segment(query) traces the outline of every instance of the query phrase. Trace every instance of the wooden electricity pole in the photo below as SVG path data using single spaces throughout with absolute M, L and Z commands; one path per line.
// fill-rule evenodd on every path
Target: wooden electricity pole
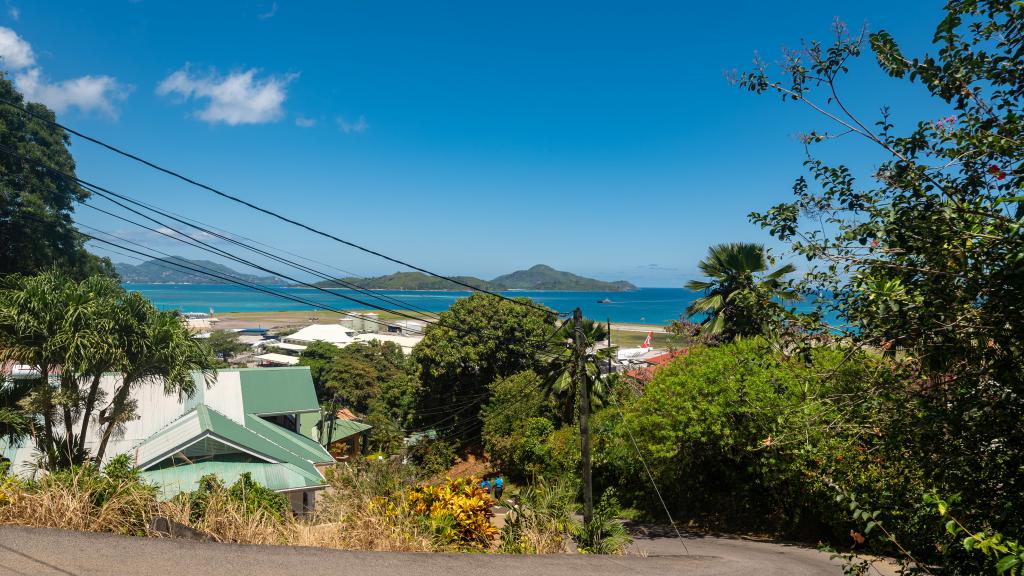
M 576 308 L 573 313 L 573 317 L 575 340 L 575 373 L 577 388 L 581 393 L 580 404 L 581 457 L 583 470 L 584 522 L 588 524 L 593 520 L 593 503 L 591 461 L 591 446 L 589 426 L 590 404 L 590 384 L 585 371 L 585 361 L 587 350 L 587 345 L 584 333 L 582 312 L 580 308 Z
M 607 320 L 607 333 L 608 369 L 608 377 L 610 378 L 613 371 L 612 350 L 612 337 L 610 317 Z

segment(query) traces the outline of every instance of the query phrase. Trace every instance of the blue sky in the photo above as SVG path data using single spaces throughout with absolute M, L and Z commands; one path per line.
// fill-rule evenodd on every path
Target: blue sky
M 0 50 L 5 67 L 32 98 L 51 104 L 65 123 L 339 236 L 443 273 L 489 277 L 538 263 L 606 279 L 626 279 L 646 286 L 677 286 L 692 276 L 708 245 L 722 241 L 771 241 L 746 215 L 788 198 L 794 178 L 802 173 L 803 149 L 794 134 L 829 126 L 800 106 L 746 93 L 725 81 L 724 70 L 748 68 L 755 50 L 774 63 L 782 46 L 796 46 L 801 38 L 827 39 L 833 17 L 890 31 L 912 54 L 926 49 L 943 3 L 934 1 L 773 2 L 443 2 L 31 2 L 13 0 L 0 7 Z M 76 140 L 73 147 L 80 177 L 189 216 L 365 276 L 393 272 L 397 267 L 245 209 Z M 867 54 L 841 87 L 854 108 L 872 121 L 881 105 L 891 105 L 898 123 L 937 117 L 946 110 L 924 99 L 922 89 L 883 77 Z M 195 253 L 80 207 L 75 220 L 188 256 Z M 837 141 L 826 152 L 866 173 L 884 158 L 876 150 L 855 141 Z

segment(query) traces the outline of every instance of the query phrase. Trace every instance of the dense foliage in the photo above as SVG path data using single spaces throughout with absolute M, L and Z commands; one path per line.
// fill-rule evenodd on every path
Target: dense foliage
M 300 364 L 309 366 L 320 401 L 327 407 L 348 408 L 364 416 L 367 423 L 374 427 L 371 442 L 373 450 L 388 453 L 396 451 L 401 447 L 405 431 L 410 425 L 419 385 L 415 372 L 416 367 L 397 344 L 373 340 L 368 343 L 354 343 L 342 348 L 323 342 L 314 342 L 300 355 Z
M 483 426 L 482 438 L 485 450 L 496 468 L 510 479 L 517 481 L 531 480 L 542 474 L 550 459 L 549 437 L 555 430 L 555 412 L 554 405 L 542 389 L 543 380 L 532 371 L 526 371 L 498 380 L 490 384 L 491 398 L 481 411 Z
M 74 181 L 75 163 L 69 150 L 70 140 L 63 130 L 8 106 L 0 106 L 0 226 L 0 276 L 12 273 L 30 274 L 56 266 L 67 270 L 78 279 L 94 274 L 116 276 L 109 260 L 89 254 L 84 247 L 84 238 L 75 230 L 71 217 L 76 203 L 85 201 L 90 193 Z M 55 119 L 55 113 L 42 104 L 25 102 L 10 80 L 0 73 L 0 98 L 28 108 L 31 112 L 44 118 Z
M 447 311 L 441 314 L 438 323 L 428 328 L 426 335 L 413 351 L 413 359 L 418 365 L 422 387 L 417 400 L 417 418 L 420 426 L 437 428 L 459 442 L 474 443 L 482 430 L 478 412 L 490 395 L 489 385 L 496 380 L 526 370 L 539 370 L 541 363 L 540 354 L 547 351 L 554 328 L 555 315 L 525 304 L 530 300 L 521 298 L 514 302 L 483 294 L 475 294 L 459 300 Z
M 215 357 L 223 363 L 227 363 L 235 356 L 243 352 L 251 349 L 249 345 L 240 341 L 237 333 L 232 331 L 218 330 L 210 333 L 208 338 L 206 338 L 206 343 L 211 349 Z
M 463 477 L 450 480 L 442 484 L 421 486 L 411 491 L 407 501 L 414 513 L 428 519 L 430 527 L 439 540 L 449 546 L 460 549 L 487 548 L 499 532 L 490 522 L 493 515 L 491 508 L 495 503 L 492 497 L 480 485 L 480 479 L 473 477 Z
M 907 56 L 889 32 L 851 34 L 839 23 L 832 44 L 810 43 L 785 54 L 779 80 L 764 64 L 739 78 L 741 85 L 756 93 L 771 92 L 821 113 L 831 126 L 805 134 L 810 177 L 796 180 L 794 199 L 751 217 L 813 265 L 800 287 L 808 294 L 831 294 L 804 326 L 820 330 L 822 314 L 833 310 L 850 325 L 844 339 L 856 345 L 899 354 L 920 376 L 906 382 L 901 399 L 889 407 L 892 424 L 881 432 L 898 438 L 904 453 L 888 466 L 911 470 L 915 486 L 958 495 L 960 519 L 982 533 L 1018 535 L 1024 522 L 1024 368 L 1024 319 L 1019 301 L 1024 279 L 1024 203 L 1021 159 L 1024 155 L 1024 4 L 1010 0 L 950 0 L 934 35 L 935 53 Z M 837 86 L 868 44 L 882 70 L 895 79 L 917 84 L 944 112 L 901 131 L 885 108 L 874 122 L 858 117 Z M 980 555 L 969 556 L 953 534 L 924 536 L 912 520 L 923 503 L 910 499 L 897 511 L 905 525 L 889 523 L 890 533 L 915 540 L 906 546 L 926 560 L 940 557 L 950 573 L 975 573 L 983 569 Z M 839 137 L 860 139 L 879 153 L 872 173 L 860 178 L 847 166 L 820 158 L 818 148 Z M 853 422 L 855 406 L 848 406 L 840 418 Z M 849 486 L 856 477 L 842 476 L 835 482 Z
M 219 498 L 225 498 L 239 505 L 241 510 L 247 515 L 264 514 L 281 521 L 292 511 L 287 497 L 280 493 L 272 491 L 253 481 L 249 472 L 245 472 L 230 486 L 225 486 L 223 481 L 215 475 L 207 475 L 200 478 L 198 490 L 182 493 L 175 497 L 183 502 L 189 511 L 191 521 L 196 524 L 202 521 L 213 501 Z

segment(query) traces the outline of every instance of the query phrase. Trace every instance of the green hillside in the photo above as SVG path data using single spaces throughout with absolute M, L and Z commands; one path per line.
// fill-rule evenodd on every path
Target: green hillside
M 151 260 L 135 265 L 124 263 L 115 263 L 115 268 L 124 283 L 154 284 L 186 283 L 193 284 L 229 284 L 230 282 L 198 273 L 194 273 L 174 266 L 171 262 L 176 262 L 190 267 L 209 271 L 224 276 L 229 276 L 246 282 L 267 285 L 283 285 L 287 283 L 279 278 L 268 276 L 260 276 L 240 273 L 225 265 L 206 260 L 191 260 L 177 256 Z
M 364 278 L 342 278 L 343 281 L 368 289 L 387 290 L 430 290 L 435 291 L 458 290 L 466 290 L 466 288 L 452 282 L 419 272 L 398 272 L 384 276 Z M 489 282 L 481 279 L 469 276 L 455 276 L 454 279 L 477 288 L 488 290 L 500 289 Z M 322 281 L 315 284 L 322 287 L 346 287 L 340 282 Z
M 497 277 L 491 282 L 507 289 L 536 290 L 587 291 L 601 291 L 616 292 L 633 290 L 637 287 L 626 281 L 607 282 L 584 277 L 567 272 L 556 270 L 548 266 L 538 264 L 526 270 L 521 270 Z
M 459 281 L 481 289 L 494 291 L 507 290 L 543 290 L 576 291 L 618 292 L 636 289 L 631 283 L 623 281 L 607 282 L 583 277 L 566 272 L 556 270 L 546 265 L 536 265 L 527 270 L 522 270 L 500 276 L 490 281 L 470 276 L 458 276 L 453 278 Z M 368 289 L 393 290 L 465 290 L 465 288 L 454 283 L 419 272 L 401 272 L 383 276 L 367 278 L 346 278 L 342 280 Z M 319 282 L 318 286 L 329 286 L 344 287 L 340 282 Z

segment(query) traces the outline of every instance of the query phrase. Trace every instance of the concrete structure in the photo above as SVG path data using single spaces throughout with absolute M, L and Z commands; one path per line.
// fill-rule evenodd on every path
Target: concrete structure
M 425 333 L 427 325 L 426 321 L 407 319 L 388 322 L 386 328 L 387 333 L 399 334 L 409 336 L 417 336 L 422 337 Z
M 255 358 L 259 366 L 263 367 L 286 366 L 297 366 L 299 362 L 299 358 L 296 356 L 292 356 L 284 354 L 274 353 L 266 353 L 255 356 Z
M 405 354 L 410 354 L 413 348 L 423 337 L 416 324 L 403 325 L 404 328 L 399 327 L 395 333 L 361 332 L 345 324 L 314 324 L 301 329 L 294 333 L 280 338 L 280 342 L 270 345 L 280 353 L 264 354 L 256 357 L 262 365 L 294 365 L 298 360 L 289 364 L 288 358 L 298 357 L 310 344 L 318 341 L 329 343 L 341 348 L 353 343 L 368 343 L 375 340 L 382 342 L 391 342 L 400 346 Z M 381 328 L 374 323 L 373 328 Z
M 381 330 L 382 326 L 377 313 L 350 313 L 352 314 L 340 319 L 339 324 L 358 332 L 376 332 Z
M 314 324 L 305 327 L 292 334 L 280 338 L 282 343 L 306 346 L 317 341 L 327 342 L 342 347 L 355 341 L 358 331 L 340 324 Z
M 137 386 L 131 393 L 139 417 L 124 424 L 122 434 L 111 438 L 105 456 L 106 461 L 119 454 L 128 454 L 145 479 L 157 486 L 161 498 L 168 499 L 181 492 L 195 490 L 202 475 L 215 473 L 228 485 L 248 471 L 256 482 L 288 496 L 296 513 L 303 513 L 312 509 L 316 492 L 327 484 L 317 465 L 335 462 L 334 458 L 316 440 L 301 433 L 300 420 L 305 417 L 319 419 L 320 411 L 309 370 L 305 367 L 266 369 L 221 369 L 209 386 L 200 373 L 193 374 L 196 386 L 191 398 L 163 394 L 163 383 L 158 381 Z M 31 464 L 35 448 L 30 439 L 15 446 L 0 441 L 0 454 L 11 461 L 13 473 L 27 475 L 34 473 Z M 121 382 L 120 374 L 107 374 L 101 380 L 101 390 L 110 398 Z M 99 426 L 91 426 L 85 446 L 92 453 L 97 449 L 101 435 Z

